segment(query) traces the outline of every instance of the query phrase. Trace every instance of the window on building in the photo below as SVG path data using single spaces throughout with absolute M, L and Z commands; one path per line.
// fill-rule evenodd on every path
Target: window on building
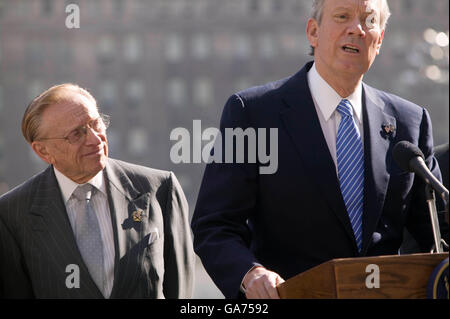
M 41 5 L 41 10 L 42 16 L 47 17 L 52 15 L 53 9 L 53 0 L 42 0 Z
M 20 17 L 24 17 L 29 11 L 29 7 L 28 9 L 29 4 L 28 1 L 22 0 L 17 0 L 15 1 L 14 2 L 15 6 L 14 10 L 17 16 Z
M 228 58 L 231 56 L 232 50 L 231 39 L 228 33 L 222 33 L 221 34 L 217 34 L 214 38 L 214 45 L 215 51 L 218 56 L 222 58 Z
M 206 107 L 210 106 L 213 102 L 213 86 L 212 81 L 209 77 L 203 76 L 205 77 L 200 77 L 195 80 L 193 84 L 193 102 L 195 106 Z
M 105 80 L 100 82 L 98 90 L 99 92 L 99 107 L 106 113 L 110 111 L 113 107 L 117 98 L 117 90 L 116 86 L 114 82 L 109 80 Z
M 192 54 L 195 58 L 200 60 L 203 59 L 207 58 L 210 54 L 211 48 L 211 44 L 208 38 L 205 34 L 200 33 L 193 36 L 191 44 L 192 48 Z
M 127 82 L 126 89 L 126 95 L 128 100 L 129 106 L 134 107 L 136 107 L 143 102 L 145 93 L 145 88 L 143 82 L 140 80 L 132 80 Z
M 181 61 L 184 55 L 184 51 L 182 38 L 177 34 L 172 34 L 168 36 L 165 49 L 165 53 L 167 61 L 172 63 L 176 63 Z
M 32 80 L 29 85 L 28 88 L 28 95 L 27 100 L 30 101 L 32 100 L 44 91 L 44 86 L 41 80 Z
M 123 0 L 114 0 L 113 3 L 113 13 L 115 17 L 121 17 L 123 13 L 124 9 L 124 4 Z
M 116 51 L 116 47 L 113 36 L 102 36 L 99 40 L 97 50 L 98 58 L 102 61 L 110 61 L 114 58 L 114 54 Z
M 178 17 L 182 15 L 186 10 L 187 8 L 185 0 L 170 0 L 172 1 L 167 1 L 169 6 L 170 14 L 176 17 Z
M 259 9 L 260 1 L 258 0 L 249 0 L 249 5 L 250 11 L 257 12 Z
M 260 0 L 260 10 L 261 14 L 266 15 L 268 15 L 267 16 L 271 14 L 273 10 L 273 5 L 272 0 Z
M 167 92 L 166 96 L 168 97 L 168 101 L 172 106 L 177 107 L 183 107 L 188 101 L 187 102 L 186 86 L 184 80 L 181 78 L 176 77 L 169 80 L 167 86 Z
M 91 18 L 98 18 L 101 14 L 102 12 L 101 5 L 100 1 L 94 1 L 90 0 L 92 1 L 87 1 L 83 2 L 84 7 L 80 7 L 81 12 L 86 13 L 87 16 Z M 73 1 L 69 1 L 69 3 L 71 2 Z
M 142 43 L 139 37 L 135 34 L 131 34 L 133 35 L 129 35 L 125 38 L 124 45 L 124 55 L 125 61 L 133 63 L 133 62 L 137 62 L 140 60 L 142 53 Z
M 274 39 L 272 35 L 270 34 L 263 34 L 258 37 L 258 43 L 259 53 L 262 58 L 267 59 L 273 58 L 276 54 L 276 47 L 274 43 Z
M 207 1 L 209 0 L 197 0 L 191 4 L 192 6 L 192 11 L 195 17 L 203 17 L 206 13 L 208 3 Z
M 251 54 L 251 48 L 250 39 L 247 35 L 243 34 L 239 34 L 235 36 L 234 41 L 234 56 L 240 59 L 248 59 Z
M 137 156 L 144 155 L 148 148 L 149 143 L 148 142 L 148 135 L 147 130 L 141 127 L 134 127 L 129 130 L 128 135 L 128 150 L 132 155 Z

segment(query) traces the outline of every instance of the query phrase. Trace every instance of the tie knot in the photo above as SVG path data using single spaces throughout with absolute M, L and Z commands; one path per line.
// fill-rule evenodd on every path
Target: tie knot
M 353 111 L 351 103 L 347 99 L 343 99 L 339 104 L 337 108 L 338 112 L 343 116 L 353 117 Z
M 95 187 L 88 183 L 82 185 L 80 185 L 74 190 L 73 195 L 75 197 L 79 200 L 81 201 L 85 200 L 88 201 L 91 199 L 92 195 L 95 190 Z

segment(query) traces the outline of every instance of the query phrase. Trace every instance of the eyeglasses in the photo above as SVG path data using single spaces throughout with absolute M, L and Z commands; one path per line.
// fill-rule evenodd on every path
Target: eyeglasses
M 106 131 L 110 124 L 110 117 L 105 114 L 100 114 L 100 117 L 92 120 L 85 125 L 78 127 L 70 132 L 69 134 L 64 137 L 56 137 L 40 138 L 36 140 L 64 139 L 70 144 L 75 144 L 79 142 L 83 138 L 87 135 L 88 128 L 94 129 L 93 130 L 98 133 L 102 133 Z

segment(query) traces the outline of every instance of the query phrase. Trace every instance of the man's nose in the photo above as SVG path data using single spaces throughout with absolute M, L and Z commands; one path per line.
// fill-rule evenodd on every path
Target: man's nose
M 363 25 L 364 22 L 359 20 L 358 18 L 355 18 L 352 22 L 350 26 L 348 27 L 348 31 L 349 35 L 364 37 L 366 34 L 364 30 Z
M 86 144 L 92 144 L 97 145 L 101 143 L 102 142 L 101 133 L 97 132 L 93 129 L 91 127 L 87 127 L 86 130 Z

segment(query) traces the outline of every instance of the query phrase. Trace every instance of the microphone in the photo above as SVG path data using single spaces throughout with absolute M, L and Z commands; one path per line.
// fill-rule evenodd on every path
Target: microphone
M 434 190 L 439 193 L 445 202 L 447 212 L 448 210 L 448 200 L 449 192 L 429 170 L 424 160 L 424 156 L 420 149 L 412 143 L 405 141 L 401 141 L 394 146 L 393 151 L 393 158 L 399 167 L 406 171 L 415 173 L 421 177 L 425 181 L 427 185 L 425 188 L 426 198 L 429 210 L 431 223 L 433 232 L 434 243 L 434 247 L 431 252 L 435 251 L 438 253 L 442 253 L 443 249 L 438 218 L 435 202 Z
M 422 152 L 418 147 L 411 143 L 407 141 L 400 141 L 394 146 L 393 151 L 393 157 L 395 161 L 399 167 L 406 171 L 415 173 L 418 175 L 429 185 L 447 202 L 449 197 L 449 192 L 435 176 L 431 173 L 426 164 L 424 160 L 425 158 Z

